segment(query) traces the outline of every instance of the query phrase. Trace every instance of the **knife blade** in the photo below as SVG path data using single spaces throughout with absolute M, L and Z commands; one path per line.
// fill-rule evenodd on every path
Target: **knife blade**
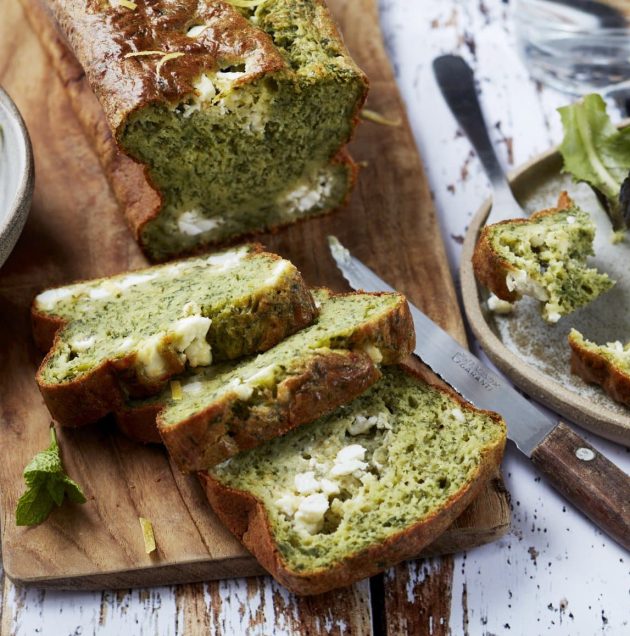
M 466 399 L 479 408 L 495 411 L 502 415 L 507 424 L 508 438 L 514 442 L 517 448 L 531 460 L 559 492 L 626 549 L 630 551 L 630 477 L 566 425 L 543 413 L 498 375 L 485 366 L 481 361 L 415 306 L 409 302 L 417 337 L 416 355 L 440 377 Z M 332 235 L 328 239 L 331 254 L 342 274 L 352 288 L 371 292 L 396 291 L 353 255 Z

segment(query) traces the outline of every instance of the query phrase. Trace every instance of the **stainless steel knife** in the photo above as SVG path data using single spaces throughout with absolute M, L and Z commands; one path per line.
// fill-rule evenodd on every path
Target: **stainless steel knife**
M 416 355 L 439 376 L 465 398 L 478 407 L 500 413 L 507 423 L 508 437 L 532 462 L 562 495 L 627 550 L 630 550 L 630 477 L 562 422 L 556 421 L 539 410 L 504 380 L 492 371 L 416 307 L 409 303 L 416 331 Z M 329 237 L 330 251 L 338 267 L 352 288 L 367 291 L 396 291 L 354 256 L 334 237 Z

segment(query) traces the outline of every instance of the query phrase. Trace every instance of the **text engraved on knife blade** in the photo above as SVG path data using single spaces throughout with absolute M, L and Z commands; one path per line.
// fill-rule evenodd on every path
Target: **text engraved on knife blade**
M 474 357 L 470 356 L 470 357 L 461 352 L 456 352 L 452 357 L 452 361 L 465 371 L 486 390 L 491 391 L 501 386 L 499 382 L 493 377 L 486 368 L 477 361 Z

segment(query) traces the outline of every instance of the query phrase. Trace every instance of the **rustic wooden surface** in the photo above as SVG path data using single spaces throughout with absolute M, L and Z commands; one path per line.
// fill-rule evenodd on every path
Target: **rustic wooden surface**
M 5 578 L 3 586 L 1 634 L 125 634 L 370 634 L 372 603 L 376 633 L 435 635 L 550 634 L 557 636 L 616 635 L 628 632 L 628 557 L 544 484 L 528 462 L 509 448 L 503 468 L 512 495 L 513 521 L 511 532 L 498 542 L 452 557 L 416 561 L 390 570 L 383 579 L 360 583 L 347 596 L 336 596 L 334 606 L 295 599 L 267 579 L 251 579 L 114 592 L 60 592 L 17 587 Z M 509 3 L 498 0 L 380 0 L 381 24 L 418 144 L 423 154 L 453 273 L 457 270 L 461 241 L 469 220 L 488 194 L 487 182 L 465 138 L 459 132 L 434 83 L 430 65 L 434 56 L 452 51 L 463 55 L 477 71 L 483 107 L 504 165 L 512 168 L 557 143 L 561 130 L 555 108 L 566 103 L 568 97 L 532 83 L 515 50 Z M 589 441 L 626 470 L 630 469 L 630 454 L 626 449 L 589 435 Z M 13 33 L 9 0 L 0 0 L 3 18 L 0 22 L 0 41 L 22 39 L 23 33 Z M 18 79 L 21 67 L 11 67 L 10 57 L 0 57 L 0 74 Z M 49 95 L 43 94 L 42 117 L 46 116 Z
M 5 46 L 14 62 L 4 73 L 3 82 L 17 101 L 31 131 L 37 162 L 37 190 L 31 218 L 19 245 L 0 275 L 0 298 L 3 326 L 0 345 L 9 358 L 0 379 L 3 424 L 0 441 L 15 450 L 0 468 L 2 491 L 4 568 L 13 581 L 66 588 L 113 588 L 215 579 L 261 573 L 261 569 L 214 518 L 195 480 L 178 474 L 158 447 L 138 447 L 113 431 L 108 423 L 78 431 L 64 430 L 59 433 L 68 472 L 84 486 L 89 502 L 83 506 L 66 506 L 54 512 L 48 522 L 35 528 L 17 528 L 12 520 L 16 501 L 24 488 L 21 472 L 30 457 L 46 443 L 48 416 L 32 380 L 37 356 L 29 336 L 28 313 L 29 301 L 38 289 L 80 278 L 90 278 L 144 264 L 114 204 L 91 151 L 81 134 L 63 89 L 30 31 L 16 26 L 23 17 L 13 5 L 13 29 L 7 20 Z M 353 145 L 356 158 L 367 165 L 349 209 L 327 218 L 299 225 L 262 240 L 272 249 L 294 260 L 312 284 L 343 285 L 327 251 L 325 237 L 332 232 L 462 340 L 464 334 L 429 192 L 408 126 L 385 128 L 365 123 Z M 377 12 L 371 0 L 349 3 L 340 0 L 332 3 L 350 46 L 374 83 L 371 106 L 393 118 L 405 117 L 379 34 Z M 428 550 L 432 553 L 461 550 L 498 537 L 508 528 L 509 516 L 506 494 L 496 478 L 454 526 Z M 137 517 L 152 519 L 158 547 L 157 555 L 145 555 Z

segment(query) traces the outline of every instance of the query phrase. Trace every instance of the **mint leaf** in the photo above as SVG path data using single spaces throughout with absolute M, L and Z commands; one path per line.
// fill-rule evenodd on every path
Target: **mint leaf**
M 29 526 L 36 525 L 44 521 L 48 516 L 53 508 L 54 502 L 46 488 L 40 485 L 27 490 L 20 498 L 16 508 L 16 524 L 19 526 Z
M 585 182 L 595 189 L 603 200 L 615 229 L 620 229 L 625 225 L 624 218 L 628 208 L 620 199 L 621 187 L 630 172 L 630 128 L 618 130 L 608 117 L 604 100 L 598 94 L 591 94 L 575 104 L 558 109 L 561 117 L 564 130 L 564 137 L 560 149 L 564 162 L 564 171 L 572 174 L 576 180 Z
M 82 504 L 86 502 L 85 496 L 80 486 L 66 475 L 64 479 L 65 493 L 67 495 L 71 502 L 76 503 Z
M 61 506 L 66 496 L 72 503 L 85 503 L 86 499 L 79 485 L 67 476 L 64 470 L 54 429 L 51 427 L 51 443 L 47 449 L 39 453 L 29 462 L 24 471 L 24 478 L 28 488 L 18 501 L 16 512 L 16 524 L 29 526 L 36 525 L 44 521 L 52 510 L 54 505 Z

